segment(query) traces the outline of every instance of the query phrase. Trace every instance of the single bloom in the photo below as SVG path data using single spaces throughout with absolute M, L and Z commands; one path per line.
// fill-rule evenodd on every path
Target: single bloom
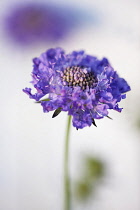
M 36 91 L 33 95 L 30 88 L 25 88 L 23 91 L 28 94 L 30 98 L 34 99 L 40 103 L 41 103 L 44 112 L 54 111 L 53 117 L 57 116 L 61 111 L 69 112 L 67 114 L 72 116 L 73 126 L 81 129 L 87 126 L 95 125 L 95 119 L 100 119 L 108 116 L 109 109 L 112 109 L 121 112 L 123 108 L 119 108 L 118 102 L 126 98 L 126 92 L 130 91 L 130 87 L 126 81 L 118 75 L 116 71 L 112 68 L 109 62 L 106 58 L 99 60 L 95 57 L 87 54 L 83 51 L 74 51 L 70 54 L 66 54 L 64 50 L 60 48 L 52 48 L 41 54 L 40 57 L 33 59 L 32 83 Z

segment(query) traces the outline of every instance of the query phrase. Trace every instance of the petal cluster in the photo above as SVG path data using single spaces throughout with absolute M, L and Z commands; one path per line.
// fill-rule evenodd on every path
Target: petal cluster
M 118 103 L 119 102 L 126 97 L 126 92 L 130 90 L 130 87 L 124 79 L 119 77 L 117 73 L 111 66 L 109 62 L 106 58 L 99 60 L 95 57 L 87 54 L 83 51 L 74 51 L 70 54 L 66 54 L 64 50 L 60 48 L 52 48 L 41 54 L 39 58 L 34 58 L 33 61 L 32 83 L 37 92 L 34 94 L 32 93 L 31 88 L 25 88 L 23 91 L 29 95 L 33 99 L 40 102 L 43 108 L 43 111 L 46 112 L 56 110 L 56 115 L 61 111 L 68 112 L 68 115 L 72 115 L 73 126 L 79 129 L 88 126 L 95 125 L 95 119 L 99 119 L 103 118 L 108 115 L 109 109 L 113 109 L 121 113 L 122 108 L 119 108 Z M 47 99 L 41 99 L 45 97 Z

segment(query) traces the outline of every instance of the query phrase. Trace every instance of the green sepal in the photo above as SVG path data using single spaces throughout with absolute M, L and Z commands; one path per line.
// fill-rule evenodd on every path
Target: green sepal
M 36 103 L 40 103 L 44 101 L 50 101 L 50 99 L 48 98 L 46 99 L 45 99 L 35 102 Z
M 95 122 L 94 118 L 92 118 L 92 124 L 97 127 L 96 123 Z
M 108 118 L 112 120 L 113 120 L 111 117 L 107 116 L 106 117 Z
M 52 118 L 53 118 L 60 114 L 60 113 L 62 109 L 60 106 L 59 108 L 55 110 L 52 116 Z

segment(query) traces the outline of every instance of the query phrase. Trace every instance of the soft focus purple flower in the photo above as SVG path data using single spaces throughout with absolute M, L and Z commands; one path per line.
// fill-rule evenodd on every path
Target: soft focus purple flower
M 12 9 L 10 9 L 6 18 L 5 19 L 5 28 L 7 33 L 9 37 L 16 41 L 17 43 L 25 45 L 35 43 L 41 41 L 57 41 L 61 39 L 66 36 L 68 32 L 72 29 L 76 21 L 76 17 L 74 18 L 72 13 L 71 12 L 68 8 L 62 8 L 56 5 L 56 6 L 50 4 L 32 3 L 22 4 L 18 6 L 16 6 Z
M 108 110 L 113 109 L 121 112 L 122 108 L 119 108 L 118 103 L 119 102 L 126 97 L 126 92 L 130 90 L 130 87 L 124 79 L 119 77 L 117 73 L 111 66 L 106 58 L 99 60 L 95 57 L 88 55 L 83 51 L 74 51 L 69 54 L 65 54 L 64 50 L 60 48 L 54 49 L 49 49 L 38 58 L 34 58 L 32 63 L 34 63 L 32 75 L 33 78 L 32 83 L 36 89 L 36 93 L 32 94 L 30 88 L 25 88 L 23 91 L 29 95 L 29 97 L 38 101 L 43 97 L 46 96 L 46 99 L 39 101 L 43 107 L 44 112 L 47 112 L 55 110 L 53 117 L 57 116 L 61 111 L 65 111 L 69 113 L 67 114 L 73 116 L 73 126 L 77 128 L 82 128 L 86 126 L 91 126 L 92 122 L 96 126 L 94 119 L 100 119 L 104 117 L 108 117 Z

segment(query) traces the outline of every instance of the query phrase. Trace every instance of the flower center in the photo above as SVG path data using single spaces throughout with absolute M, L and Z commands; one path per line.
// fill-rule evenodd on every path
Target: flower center
M 88 68 L 77 66 L 73 66 L 71 67 L 67 67 L 64 71 L 61 77 L 63 82 L 63 85 L 68 86 L 74 87 L 77 86 L 81 87 L 82 90 L 84 90 L 88 88 L 92 88 L 97 85 L 96 84 L 97 80 L 95 76 L 92 72 L 88 72 L 87 69 Z

